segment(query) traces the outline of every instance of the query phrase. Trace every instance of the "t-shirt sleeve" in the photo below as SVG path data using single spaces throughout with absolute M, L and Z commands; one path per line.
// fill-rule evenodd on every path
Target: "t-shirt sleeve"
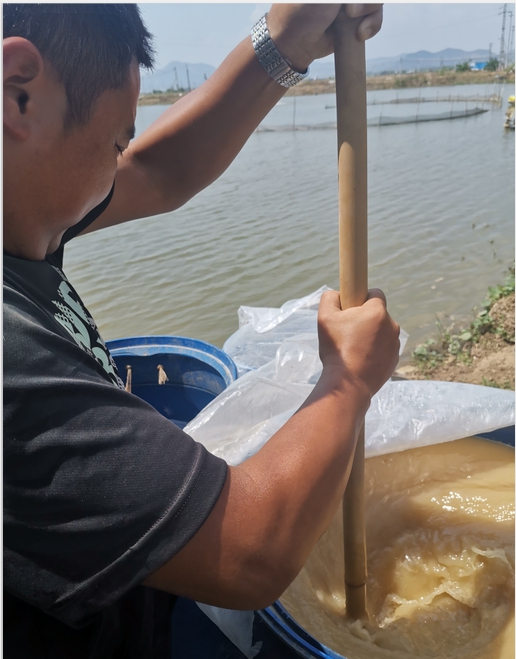
M 208 516 L 220 495 L 227 473 L 227 465 L 138 398 L 116 387 L 102 376 L 94 359 L 54 328 L 44 312 L 16 291 L 4 292 L 4 587 L 12 594 L 71 625 L 80 627 L 88 618 L 112 603 L 175 555 L 190 540 Z

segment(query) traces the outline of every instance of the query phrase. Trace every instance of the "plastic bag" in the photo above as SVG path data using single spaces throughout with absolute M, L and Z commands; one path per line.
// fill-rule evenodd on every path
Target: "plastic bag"
M 309 394 L 320 371 L 314 338 L 309 335 L 301 335 L 287 340 L 279 348 L 274 360 L 236 380 L 185 427 L 185 431 L 216 455 L 223 458 L 231 465 L 237 465 L 255 454 L 277 430 L 292 416 Z M 365 419 L 365 451 L 366 457 L 444 442 L 497 429 L 514 424 L 514 392 L 469 384 L 429 381 L 389 381 L 373 398 Z
M 253 645 L 252 640 L 253 631 L 254 611 L 243 611 L 226 609 L 215 607 L 200 603 L 196 603 L 199 607 L 211 621 L 215 623 L 221 630 L 248 659 L 252 659 L 257 655 L 260 650 L 262 645 L 261 641 Z
M 262 366 L 275 358 L 276 352 L 284 341 L 302 334 L 311 334 L 317 341 L 317 309 L 323 292 L 330 290 L 326 285 L 316 291 L 302 298 L 287 301 L 279 308 L 264 308 L 241 306 L 238 311 L 239 329 L 226 340 L 223 347 L 224 351 L 231 356 L 237 366 L 239 376 Z M 400 355 L 404 347 L 408 335 L 402 330 L 400 336 Z
M 323 291 L 328 289 L 324 287 L 303 298 L 286 302 L 280 309 L 241 307 L 239 311 L 240 328 L 224 343 L 224 349 L 235 361 L 241 376 L 204 409 L 184 430 L 216 455 L 223 458 L 231 465 L 237 465 L 255 454 L 268 440 L 296 411 L 312 390 L 320 374 L 322 366 L 319 358 L 316 322 L 317 306 Z M 429 381 L 390 381 L 374 396 L 365 421 L 365 444 L 367 457 L 456 439 L 489 431 L 514 424 L 514 393 L 475 385 Z M 203 611 L 233 642 L 250 659 L 258 653 L 260 647 L 252 645 L 253 612 L 232 611 L 200 604 Z M 401 339 L 402 350 L 408 336 L 403 332 Z

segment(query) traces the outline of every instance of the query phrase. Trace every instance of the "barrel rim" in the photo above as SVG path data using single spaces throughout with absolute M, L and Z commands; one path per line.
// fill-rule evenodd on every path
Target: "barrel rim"
M 265 609 L 256 612 L 274 632 L 288 646 L 293 649 L 305 659 L 347 659 L 316 639 L 299 625 L 278 600 L 273 604 Z
M 107 340 L 106 346 L 113 357 L 120 357 L 128 355 L 143 356 L 155 355 L 160 352 L 192 357 L 209 364 L 221 372 L 225 377 L 227 387 L 238 378 L 238 372 L 236 364 L 230 356 L 220 348 L 202 340 L 175 335 L 140 335 Z M 151 353 L 142 354 L 144 350 Z

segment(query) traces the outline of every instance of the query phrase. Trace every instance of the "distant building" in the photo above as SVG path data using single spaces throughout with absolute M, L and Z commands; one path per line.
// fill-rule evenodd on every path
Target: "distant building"
M 470 64 L 470 69 L 473 71 L 479 71 L 484 69 L 487 63 L 487 59 L 486 61 L 472 62 Z

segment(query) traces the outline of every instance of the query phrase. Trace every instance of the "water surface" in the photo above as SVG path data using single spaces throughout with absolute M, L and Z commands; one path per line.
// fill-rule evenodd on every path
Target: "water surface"
M 176 212 L 133 222 L 78 238 L 66 248 L 65 270 L 96 319 L 105 339 L 142 334 L 175 334 L 204 339 L 220 346 L 237 327 L 237 310 L 240 305 L 278 306 L 288 299 L 303 296 L 324 284 L 338 288 L 336 130 L 254 133 L 236 160 L 219 180 Z M 483 300 L 487 287 L 503 281 L 504 272 L 514 259 L 514 133 L 502 129 L 507 95 L 514 93 L 514 85 L 505 87 L 503 108 L 486 103 L 487 113 L 464 119 L 369 128 L 369 286 L 381 287 L 387 295 L 390 312 L 410 335 L 406 353 L 435 332 L 436 314 L 444 314 L 457 322 L 470 320 L 474 308 Z M 264 124 L 316 124 L 335 120 L 334 95 L 285 98 L 265 119 Z M 371 91 L 369 100 L 391 99 L 397 96 L 436 95 L 438 89 Z M 416 105 L 368 106 L 369 116 L 416 114 Z M 154 106 L 138 108 L 137 130 L 140 134 L 166 107 Z M 438 94 L 491 94 L 493 85 L 440 88 Z M 450 103 L 422 103 L 420 114 L 441 113 Z

